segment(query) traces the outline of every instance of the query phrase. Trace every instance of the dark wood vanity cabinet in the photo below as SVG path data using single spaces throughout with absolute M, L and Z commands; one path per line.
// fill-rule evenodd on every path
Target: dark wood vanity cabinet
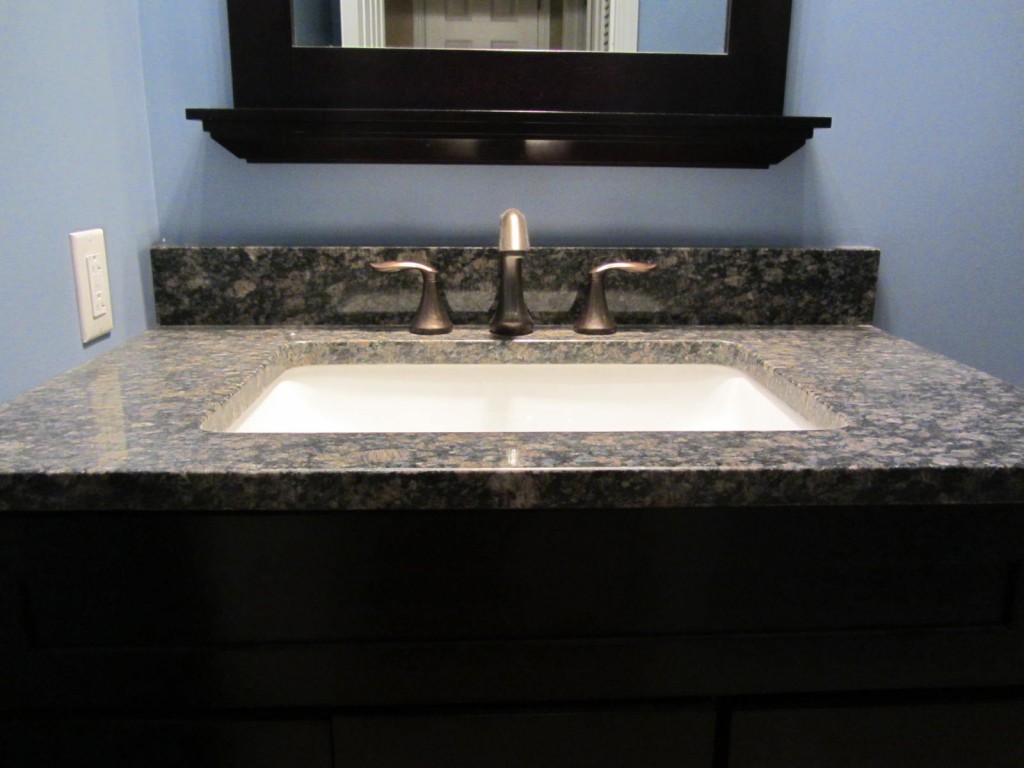
M 1019 765 L 1024 738 L 1024 639 L 1021 628 L 1024 523 L 1019 505 L 772 508 L 768 507 L 605 510 L 415 510 L 320 513 L 275 513 L 10 515 L 0 520 L 0 748 L 5 766 L 53 765 L 456 766 L 723 766 Z

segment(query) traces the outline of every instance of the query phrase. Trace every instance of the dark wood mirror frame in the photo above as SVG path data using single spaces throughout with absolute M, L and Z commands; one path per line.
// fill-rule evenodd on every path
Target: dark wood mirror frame
M 188 109 L 187 118 L 201 120 L 213 138 L 238 156 L 254 162 L 376 162 L 634 165 L 765 167 L 783 159 L 804 144 L 816 128 L 830 127 L 830 117 L 783 117 L 792 0 L 731 0 L 726 54 L 680 54 L 493 51 L 298 47 L 293 44 L 291 0 L 228 0 L 234 109 Z

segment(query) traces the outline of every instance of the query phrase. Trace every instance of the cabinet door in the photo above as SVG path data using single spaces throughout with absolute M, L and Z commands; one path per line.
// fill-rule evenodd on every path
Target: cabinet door
M 1017 768 L 1024 765 L 1024 703 L 993 703 L 989 704 L 941 704 L 921 706 L 887 706 L 867 708 L 806 709 L 783 711 L 738 712 L 734 714 L 729 767 L 734 768 Z
M 341 717 L 334 720 L 334 750 L 337 768 L 565 768 L 712 768 L 714 737 L 714 712 L 706 711 L 507 712 L 464 714 L 415 714 L 395 716 Z

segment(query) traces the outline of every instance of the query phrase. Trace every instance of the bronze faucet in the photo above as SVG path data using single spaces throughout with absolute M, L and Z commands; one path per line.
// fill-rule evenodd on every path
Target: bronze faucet
M 533 331 L 533 321 L 525 302 L 522 284 L 522 257 L 530 248 L 525 216 L 517 209 L 508 209 L 500 217 L 499 251 L 500 259 L 499 284 L 496 310 L 490 322 L 489 328 L 491 333 L 504 336 L 526 335 Z

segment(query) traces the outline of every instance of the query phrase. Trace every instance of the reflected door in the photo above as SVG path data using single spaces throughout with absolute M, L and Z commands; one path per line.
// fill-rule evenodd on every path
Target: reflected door
M 422 23 L 416 25 L 424 38 L 417 42 L 417 46 L 431 48 L 521 49 L 542 49 L 548 47 L 548 32 L 540 6 L 542 0 L 421 0 L 417 5 L 422 15 Z

